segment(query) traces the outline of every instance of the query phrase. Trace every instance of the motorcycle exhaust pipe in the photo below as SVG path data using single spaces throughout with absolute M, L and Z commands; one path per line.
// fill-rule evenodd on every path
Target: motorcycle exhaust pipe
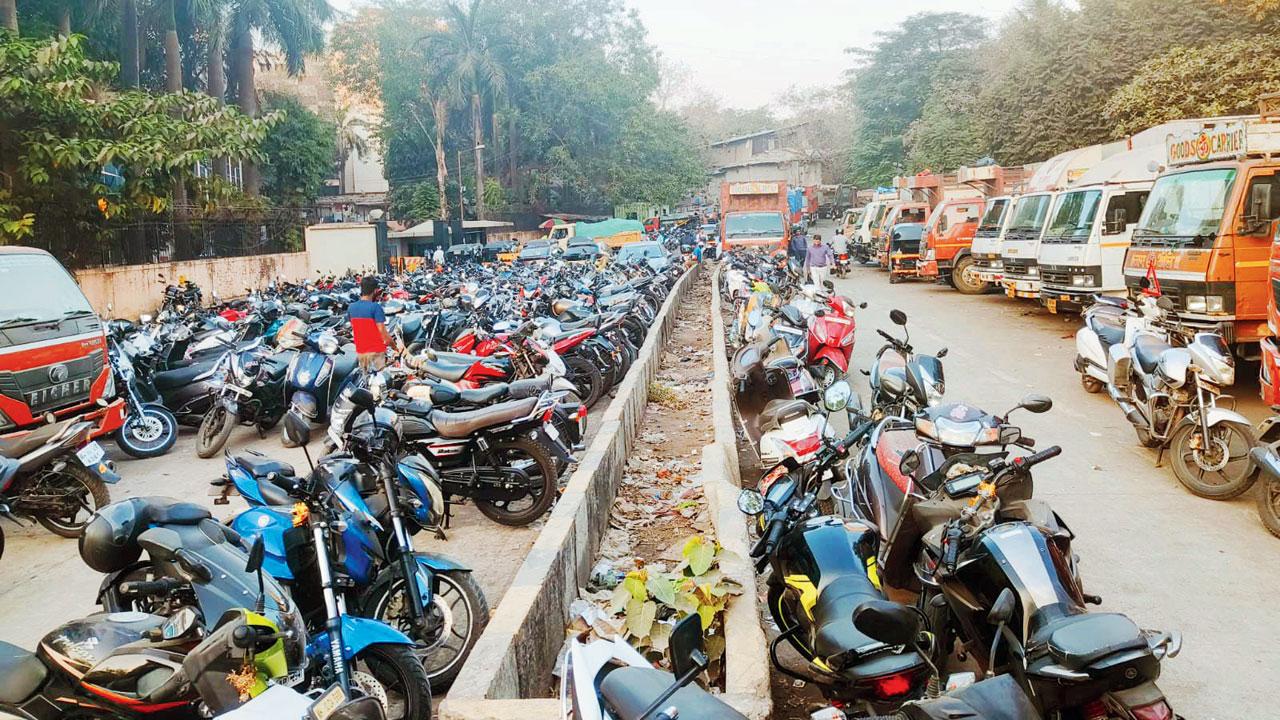
M 1136 427 L 1144 429 L 1148 428 L 1148 422 L 1136 405 L 1123 398 L 1119 397 L 1117 393 L 1112 392 L 1112 397 L 1124 413 L 1126 418 Z

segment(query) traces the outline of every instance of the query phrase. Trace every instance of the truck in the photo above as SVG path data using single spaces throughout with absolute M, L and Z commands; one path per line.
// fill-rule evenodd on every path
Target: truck
M 921 246 L 922 259 L 919 271 L 920 277 L 940 279 L 947 281 L 963 294 L 980 294 L 986 291 L 987 285 L 979 280 L 973 272 L 973 260 L 970 250 L 985 204 L 984 198 L 971 196 L 944 200 L 935 207 L 926 224 Z
M 999 286 L 1003 276 L 1003 268 L 1001 251 L 1006 230 L 1013 215 L 1016 199 L 1016 195 L 999 195 L 988 199 L 982 216 L 975 231 L 970 249 L 974 262 L 972 270 L 977 281 L 992 286 Z
M 1166 169 L 1157 177 L 1137 225 L 1124 264 L 1125 285 L 1130 298 L 1156 291 L 1170 300 L 1180 321 L 1189 327 L 1217 328 L 1240 357 L 1257 357 L 1263 340 L 1274 334 L 1268 327 L 1268 304 L 1275 301 L 1269 286 L 1273 231 L 1272 223 L 1280 214 L 1280 116 L 1219 118 L 1186 132 L 1170 134 L 1165 143 Z M 1274 357 L 1263 360 L 1264 368 L 1275 361 Z
M 1101 160 L 1124 150 L 1128 146 L 1124 140 L 1111 143 L 1085 147 L 1061 153 L 1042 164 L 1027 183 L 1027 191 L 1018 200 L 1017 207 L 1001 244 L 1002 285 L 1008 297 L 1038 299 L 1040 295 L 1041 282 L 1037 260 L 1041 238 L 1047 226 L 1056 197 Z
M 124 423 L 126 402 L 117 395 L 104 332 L 104 325 L 71 275 L 46 251 L 30 247 L 0 246 L 0 355 L 0 442 L 9 447 L 21 447 L 24 437 L 54 422 L 77 418 L 94 424 L 89 436 L 94 439 L 116 432 Z
M 549 231 L 546 239 L 556 242 L 562 251 L 566 249 L 570 238 L 579 237 L 587 237 L 613 249 L 629 243 L 644 240 L 645 226 L 641 221 L 615 218 L 593 223 L 583 222 L 555 224 Z
M 721 190 L 720 246 L 724 252 L 743 247 L 770 248 L 784 251 L 790 238 L 789 208 L 787 183 L 780 181 L 722 183 Z

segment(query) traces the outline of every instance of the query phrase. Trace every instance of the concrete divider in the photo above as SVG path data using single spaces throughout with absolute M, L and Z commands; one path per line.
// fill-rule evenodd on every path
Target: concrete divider
M 509 588 L 493 612 L 489 624 L 439 709 L 440 720 L 522 720 L 560 718 L 559 702 L 547 699 L 555 661 L 564 641 L 570 603 L 577 597 L 578 588 L 587 582 L 591 565 L 604 532 L 626 460 L 641 422 L 650 383 L 656 375 L 674 326 L 675 312 L 700 268 L 696 267 L 683 276 L 664 303 L 636 361 L 619 387 L 613 400 L 600 419 L 600 429 L 568 481 L 564 491 Z

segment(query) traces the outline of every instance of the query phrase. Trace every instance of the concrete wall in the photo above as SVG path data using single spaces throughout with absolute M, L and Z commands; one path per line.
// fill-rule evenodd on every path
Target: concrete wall
M 82 270 L 75 273 L 77 281 L 95 309 L 104 316 L 136 319 L 140 314 L 154 312 L 161 303 L 163 286 L 167 283 L 176 283 L 181 276 L 196 283 L 204 291 L 206 302 L 211 302 L 213 290 L 225 298 L 245 295 L 245 287 L 260 288 L 273 278 L 282 277 L 294 281 L 307 277 L 310 272 L 308 254 L 304 252 L 136 265 Z M 160 272 L 166 280 L 165 284 L 159 281 Z
M 323 223 L 306 227 L 305 240 L 307 251 L 310 256 L 310 273 L 344 275 L 350 270 L 377 269 L 377 235 L 374 225 L 362 223 Z

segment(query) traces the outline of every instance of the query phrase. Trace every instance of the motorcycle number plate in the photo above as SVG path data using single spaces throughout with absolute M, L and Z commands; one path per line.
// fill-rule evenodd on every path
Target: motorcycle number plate
M 550 424 L 544 425 L 544 430 L 549 437 L 556 441 L 560 441 L 560 434 L 558 430 L 555 426 Z
M 101 462 L 105 455 L 104 449 L 96 442 L 90 442 L 76 452 L 77 457 L 84 466 L 92 467 Z

